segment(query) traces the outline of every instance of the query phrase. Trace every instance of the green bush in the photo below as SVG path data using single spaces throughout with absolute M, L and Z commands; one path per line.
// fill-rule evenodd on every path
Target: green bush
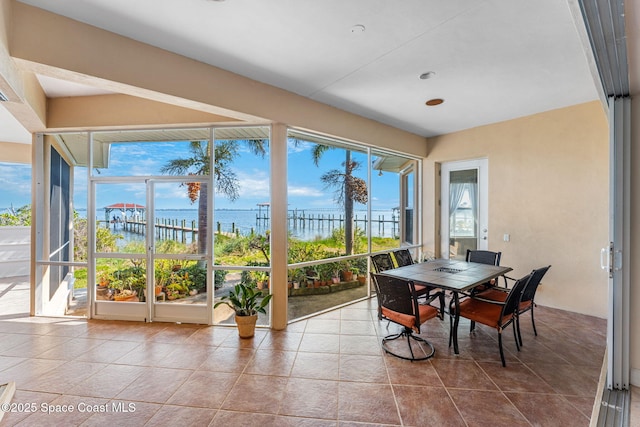
M 214 270 L 214 288 L 217 289 L 221 288 L 224 284 L 225 279 L 228 272 L 227 270 Z
M 198 290 L 198 292 L 206 291 L 207 268 L 201 266 L 196 263 L 190 265 L 179 270 L 178 273 L 184 276 L 187 274 L 192 283 L 191 288 Z
M 0 214 L 0 226 L 31 226 L 31 205 L 25 205 L 17 209 L 10 208 L 9 212 Z

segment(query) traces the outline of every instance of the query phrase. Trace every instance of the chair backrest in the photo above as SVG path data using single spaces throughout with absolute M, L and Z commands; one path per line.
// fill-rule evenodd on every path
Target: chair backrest
M 378 273 L 395 268 L 392 261 L 391 255 L 388 253 L 380 253 L 382 254 L 371 255 L 371 259 L 375 272 Z
M 531 279 L 522 294 L 521 301 L 533 301 L 536 291 L 542 279 L 552 265 L 548 265 L 550 266 L 540 268 L 532 271 L 531 275 Z
M 419 311 L 417 305 L 417 300 L 415 288 L 413 282 L 379 274 L 371 273 L 372 280 L 376 289 L 379 305 L 389 310 L 409 316 L 416 316 L 415 325 L 420 325 L 419 316 Z
M 522 294 L 532 277 L 532 273 L 531 273 L 517 280 L 509 292 L 506 299 L 502 310 L 501 317 L 513 314 L 518 309 Z
M 411 254 L 409 250 L 407 249 L 401 249 L 393 252 L 393 255 L 396 261 L 397 266 L 400 267 L 414 264 L 414 262 Z
M 495 252 L 483 250 L 467 250 L 466 259 L 467 262 L 473 262 L 491 265 L 499 266 L 500 264 L 501 252 Z

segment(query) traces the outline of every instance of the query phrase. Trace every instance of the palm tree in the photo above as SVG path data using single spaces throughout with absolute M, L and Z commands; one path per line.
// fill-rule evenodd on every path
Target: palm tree
M 366 183 L 364 180 L 353 175 L 353 172 L 360 167 L 360 163 L 351 159 L 351 150 L 345 150 L 345 160 L 342 164 L 344 170 L 332 169 L 321 176 L 321 180 L 326 186 L 335 188 L 335 201 L 340 205 L 344 207 L 345 213 L 345 221 L 344 225 L 345 237 L 345 251 L 346 255 L 351 255 L 353 248 L 354 229 L 353 231 L 354 201 L 365 205 L 368 200 L 368 192 Z M 315 165 L 318 166 L 321 158 L 326 151 L 334 147 L 318 144 L 312 149 L 312 157 Z
M 238 154 L 239 143 L 243 142 L 247 144 L 251 152 L 262 157 L 266 154 L 269 140 L 259 139 L 253 140 L 224 140 L 216 141 L 214 145 L 214 179 L 215 191 L 224 195 L 234 202 L 239 196 L 239 186 L 237 177 L 231 166 Z M 174 175 L 210 175 L 210 150 L 208 141 L 191 141 L 189 146 L 190 156 L 186 158 L 173 159 L 161 168 L 161 173 L 166 173 Z M 198 253 L 205 253 L 208 234 L 207 221 L 208 190 L 206 182 L 189 182 L 187 186 L 188 196 L 193 204 L 198 199 Z

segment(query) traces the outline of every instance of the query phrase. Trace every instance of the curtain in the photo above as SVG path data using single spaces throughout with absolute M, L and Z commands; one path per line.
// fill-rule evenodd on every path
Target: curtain
M 477 188 L 477 183 L 468 183 L 464 185 L 466 185 L 466 189 L 468 189 L 469 194 L 469 198 L 471 202 L 471 207 L 472 213 L 474 220 L 474 236 L 478 236 L 478 211 Z
M 468 184 L 466 183 L 451 183 L 449 193 L 449 212 L 450 218 L 454 216 L 455 211 L 459 208 L 466 188 Z

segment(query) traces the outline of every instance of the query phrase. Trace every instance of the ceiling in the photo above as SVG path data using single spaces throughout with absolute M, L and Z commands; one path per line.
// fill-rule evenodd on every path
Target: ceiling
M 109 0 L 22 0 L 22 2 L 155 46 L 171 51 L 422 136 L 429 137 L 595 100 L 598 95 L 587 57 L 573 19 L 568 1 L 548 0 L 447 0 L 322 0 Z M 107 93 L 104 89 L 38 75 L 47 97 L 76 96 Z M 31 142 L 30 135 L 17 129 L 10 134 L 15 142 Z M 424 102 L 436 98 L 444 99 L 442 104 L 430 107 Z M 425 72 L 433 72 L 430 79 L 419 78 Z M 5 111 L 0 111 L 0 120 L 5 123 Z M 4 128 L 0 133 L 0 140 L 6 140 Z

